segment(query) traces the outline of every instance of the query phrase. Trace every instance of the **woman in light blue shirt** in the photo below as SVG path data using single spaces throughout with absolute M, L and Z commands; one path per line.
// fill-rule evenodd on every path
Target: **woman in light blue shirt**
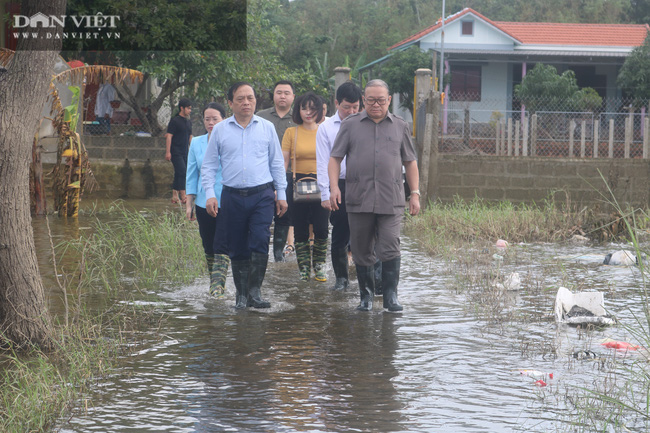
M 209 137 L 215 125 L 225 118 L 225 108 L 220 104 L 211 101 L 204 110 L 203 119 L 207 134 L 195 137 L 191 141 L 188 158 L 186 178 L 186 215 L 189 220 L 197 220 L 210 276 L 210 285 L 209 292 L 212 296 L 219 297 L 224 296 L 226 277 L 230 261 L 227 246 L 223 223 L 222 213 L 218 213 L 216 217 L 212 217 L 206 210 L 206 195 L 200 181 L 201 168 L 207 147 Z M 214 187 L 215 195 L 219 202 L 222 188 L 222 181 L 221 168 L 216 172 Z

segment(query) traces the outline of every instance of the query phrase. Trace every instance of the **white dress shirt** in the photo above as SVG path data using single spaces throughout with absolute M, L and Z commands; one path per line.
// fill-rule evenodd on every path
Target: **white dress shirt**
M 330 190 L 328 170 L 328 166 L 331 152 L 342 121 L 337 110 L 335 114 L 323 122 L 318 128 L 316 138 L 317 177 L 318 184 L 321 192 L 321 201 L 328 201 L 330 197 Z M 345 179 L 346 175 L 346 171 L 345 158 L 341 164 L 340 179 Z

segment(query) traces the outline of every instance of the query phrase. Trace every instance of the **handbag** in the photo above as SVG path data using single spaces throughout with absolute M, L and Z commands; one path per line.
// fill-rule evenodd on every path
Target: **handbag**
M 294 137 L 293 156 L 293 202 L 303 203 L 314 202 L 321 202 L 321 193 L 316 178 L 308 176 L 303 177 L 299 179 L 296 179 L 296 156 L 297 146 L 298 126 L 296 129 Z

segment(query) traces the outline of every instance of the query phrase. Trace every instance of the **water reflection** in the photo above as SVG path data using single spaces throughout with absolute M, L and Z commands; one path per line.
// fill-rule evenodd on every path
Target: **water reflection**
M 570 409 L 563 396 L 603 378 L 607 373 L 597 362 L 579 362 L 570 357 L 575 350 L 592 350 L 608 360 L 620 356 L 600 346 L 600 339 L 629 340 L 632 336 L 621 326 L 588 331 L 556 326 L 552 318 L 553 299 L 558 286 L 605 291 L 606 304 L 623 323 L 633 324 L 643 298 L 638 270 L 600 265 L 600 258 L 618 246 L 529 245 L 512 247 L 501 264 L 492 263 L 492 251 L 484 259 L 486 267 L 506 274 L 517 270 L 522 276 L 522 289 L 507 296 L 507 308 L 515 311 L 514 319 L 503 322 L 478 320 L 467 293 L 457 289 L 457 275 L 448 272 L 448 264 L 422 254 L 412 239 L 404 238 L 400 300 L 406 310 L 401 314 L 384 313 L 378 309 L 369 314 L 353 311 L 358 301 L 356 285 L 347 293 L 331 293 L 326 284 L 298 282 L 296 263 L 270 263 L 263 291 L 274 307 L 267 311 L 234 311 L 234 284 L 228 278 L 226 299 L 218 301 L 207 297 L 207 277 L 180 287 L 162 286 L 157 293 L 163 299 L 157 308 L 168 316 L 164 329 L 151 329 L 144 348 L 127 360 L 123 373 L 101 381 L 91 395 L 88 412 L 60 422 L 61 432 L 131 432 L 300 431 L 321 432 L 344 431 L 379 432 L 418 431 L 463 432 L 560 431 L 569 430 Z M 555 373 L 547 388 L 535 387 L 534 381 L 517 373 L 524 368 Z

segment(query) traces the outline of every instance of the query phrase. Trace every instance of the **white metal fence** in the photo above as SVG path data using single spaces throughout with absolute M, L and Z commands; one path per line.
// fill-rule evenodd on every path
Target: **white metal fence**
M 459 102 L 452 99 L 442 106 L 440 125 L 442 137 L 438 151 L 448 153 L 471 153 L 492 155 L 600 158 L 650 158 L 649 140 L 650 129 L 648 113 L 645 108 L 631 109 L 627 101 L 620 99 L 604 100 L 600 108 L 593 111 L 582 111 L 570 110 L 560 104 L 550 105 L 538 100 L 535 106 L 546 108 L 532 111 L 519 101 L 511 99 L 471 102 Z

